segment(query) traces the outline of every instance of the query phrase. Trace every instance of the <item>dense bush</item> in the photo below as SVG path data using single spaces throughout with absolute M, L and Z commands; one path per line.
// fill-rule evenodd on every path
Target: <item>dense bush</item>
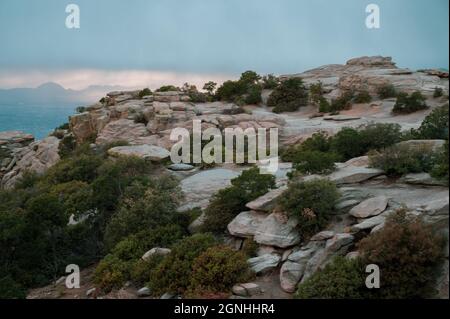
M 229 292 L 234 284 L 241 282 L 246 282 L 253 278 L 247 262 L 247 257 L 241 252 L 237 252 L 226 246 L 216 246 L 208 249 L 195 259 L 192 266 L 192 272 L 189 286 L 187 294 L 191 297 L 200 297 L 204 291 L 211 293 Z
M 309 96 L 310 100 L 313 105 L 318 105 L 321 101 L 323 98 L 324 91 L 322 82 L 318 82 L 310 85 L 309 90 Z
M 292 160 L 294 164 L 293 167 L 298 171 L 305 174 L 326 174 L 332 172 L 335 168 L 335 163 L 338 159 L 338 156 L 334 153 L 329 153 L 317 151 L 301 151 L 296 154 Z
M 319 112 L 323 113 L 327 113 L 331 112 L 331 105 L 326 98 L 321 98 L 319 102 Z
M 404 174 L 410 173 L 429 172 L 433 166 L 434 158 L 434 154 L 430 148 L 413 147 L 403 144 L 391 146 L 380 152 L 373 152 L 369 155 L 371 166 L 382 169 L 387 175 L 394 176 L 400 176 Z
M 77 143 L 75 137 L 72 135 L 67 135 L 62 138 L 59 144 L 58 149 L 58 153 L 60 157 L 64 159 L 65 158 L 72 154 L 72 152 L 76 149 Z
M 152 91 L 148 88 L 144 88 L 144 89 L 140 91 L 138 95 L 139 95 L 140 98 L 143 98 L 145 96 L 152 95 Z
M 176 213 L 176 209 L 179 203 L 181 191 L 177 187 L 177 183 L 174 179 L 168 178 L 164 178 L 159 180 L 155 180 L 152 185 L 143 185 L 137 184 L 130 188 L 132 192 L 124 197 L 122 206 L 118 210 L 112 217 L 106 228 L 105 237 L 105 242 L 107 246 L 112 247 L 124 238 L 143 229 L 151 230 L 161 226 L 179 223 L 180 214 Z
M 247 71 L 243 73 L 238 81 L 226 81 L 217 89 L 216 94 L 217 99 L 237 103 L 238 105 L 245 104 L 257 104 L 261 102 L 261 91 L 262 87 L 260 83 L 261 78 L 256 72 L 252 71 Z
M 385 84 L 387 85 L 383 85 L 377 88 L 377 93 L 379 97 L 379 98 L 383 99 L 392 98 L 397 96 L 397 92 L 395 88 L 392 84 Z
M 360 241 L 358 245 L 360 256 L 352 261 L 339 256 L 335 259 L 322 270 L 318 271 L 299 286 L 296 294 L 296 298 L 315 299 L 321 298 L 368 299 L 405 299 L 435 297 L 433 288 L 436 280 L 436 266 L 443 261 L 443 250 L 444 242 L 443 237 L 435 232 L 430 225 L 424 223 L 420 218 L 408 216 L 405 210 L 399 210 L 390 217 L 383 228 Z M 364 270 L 365 265 L 376 264 L 380 269 L 380 289 L 367 289 L 365 285 L 365 279 L 367 275 Z
M 354 93 L 349 91 L 344 93 L 340 96 L 337 98 L 332 100 L 330 108 L 331 113 L 332 112 L 337 112 L 343 110 L 347 110 L 351 109 L 353 101 L 354 95 Z
M 401 127 L 399 124 L 391 123 L 369 123 L 358 128 L 362 141 L 364 145 L 364 149 L 362 155 L 370 150 L 377 150 L 385 148 L 393 145 L 401 141 L 403 137 L 401 131 Z
M 326 265 L 324 269 L 318 271 L 299 285 L 295 297 L 299 299 L 360 299 L 364 298 L 366 293 L 365 282 L 365 274 L 362 262 L 358 259 L 351 260 L 343 257 L 336 257 L 333 261 Z
M 331 143 L 331 147 L 336 153 L 340 155 L 343 160 L 347 160 L 356 157 L 360 156 L 365 153 L 366 149 L 365 144 L 361 132 L 354 128 L 344 127 L 332 138 Z
M 189 287 L 192 275 L 194 260 L 209 248 L 216 245 L 216 241 L 212 235 L 208 234 L 196 234 L 182 240 L 173 246 L 171 253 L 164 258 L 151 272 L 148 286 L 153 294 L 156 296 L 160 296 L 166 292 L 177 293 L 184 293 Z
M 26 296 L 24 288 L 21 285 L 14 281 L 14 279 L 10 276 L 6 276 L 4 277 L 0 277 L 0 299 L 24 299 Z
M 278 78 L 272 74 L 268 74 L 268 75 L 262 77 L 262 85 L 263 89 L 270 89 L 272 90 L 276 88 L 280 83 L 280 82 L 279 78 Z
M 301 106 L 307 105 L 308 101 L 308 93 L 302 79 L 298 78 L 291 78 L 281 82 L 279 86 L 273 91 L 268 100 L 267 105 L 274 107 L 273 112 L 277 113 L 297 111 Z
M 419 139 L 444 139 L 448 140 L 449 136 L 449 108 L 448 104 L 436 108 L 425 118 L 420 127 L 420 128 L 411 132 L 412 138 Z
M 372 98 L 368 91 L 364 90 L 360 91 L 355 95 L 353 102 L 354 100 L 354 103 L 370 103 L 372 100 Z
M 289 214 L 295 216 L 299 219 L 299 230 L 302 237 L 306 238 L 323 229 L 326 225 L 333 211 L 335 205 L 340 196 L 338 189 L 334 183 L 324 179 L 315 179 L 310 181 L 292 182 L 277 202 L 283 210 Z
M 111 159 L 106 156 L 109 146 L 92 149 L 87 145 L 81 145 L 69 152 L 67 156 L 41 176 L 34 174 L 24 174 L 14 190 L 0 190 L 0 271 L 4 274 L 5 286 L 8 285 L 7 291 L 1 293 L 10 296 L 19 290 L 48 284 L 52 280 L 58 279 L 64 272 L 67 264 L 76 264 L 83 268 L 97 261 L 105 254 L 104 235 L 112 217 L 117 214 L 116 208 L 133 210 L 132 214 L 115 217 L 116 222 L 109 227 L 117 230 L 110 254 L 99 266 L 97 279 L 100 285 L 108 289 L 119 286 L 122 281 L 130 277 L 130 271 L 140 254 L 156 245 L 170 245 L 186 234 L 186 228 L 189 222 L 188 218 L 175 213 L 175 198 L 168 194 L 179 194 L 174 183 L 164 183 L 150 177 L 154 166 L 147 161 L 131 157 Z M 134 205 L 140 206 L 145 199 L 154 210 L 148 217 L 144 208 L 140 217 L 141 227 L 137 225 L 138 213 Z M 78 223 L 68 225 L 69 219 L 72 215 Z M 166 216 L 157 215 L 163 210 L 170 213 Z M 150 220 L 150 215 L 158 219 L 153 225 Z M 151 189 L 155 192 L 151 195 L 146 194 L 147 189 Z M 159 205 L 155 204 L 156 198 L 164 201 Z
M 256 167 L 245 171 L 238 177 L 231 180 L 231 186 L 221 190 L 214 195 L 208 207 L 206 208 L 205 213 L 206 218 L 203 227 L 203 231 L 217 232 L 221 232 L 225 230 L 227 225 L 236 215 L 245 210 L 245 205 L 249 202 L 265 194 L 270 189 L 275 187 L 275 177 L 270 174 L 260 174 L 259 169 Z
M 381 289 L 370 290 L 370 296 L 376 298 L 407 298 L 432 297 L 435 280 L 434 275 L 434 269 L 443 257 L 443 248 L 444 241 L 442 237 L 420 219 L 407 216 L 405 210 L 400 210 L 388 219 L 383 229 L 362 240 L 359 245 L 362 260 L 364 264 L 375 264 L 380 267 L 381 275 Z
M 164 86 L 163 86 L 156 90 L 156 92 L 164 92 L 177 91 L 181 90 L 179 88 L 172 85 L 166 85 Z
M 140 285 L 144 284 L 149 280 L 151 271 L 157 266 L 157 262 L 162 260 L 156 257 L 148 261 L 142 261 L 141 256 L 147 251 L 155 247 L 168 247 L 180 240 L 187 234 L 186 230 L 175 224 L 170 225 L 159 226 L 150 230 L 143 225 L 138 233 L 130 235 L 118 242 L 108 255 L 100 262 L 95 271 L 94 281 L 103 292 L 108 292 L 113 289 L 119 289 L 124 285 L 126 281 L 131 280 L 135 283 Z
M 397 100 L 395 104 L 393 109 L 393 113 L 398 114 L 405 114 L 410 113 L 428 108 L 426 103 L 426 99 L 418 90 L 410 95 L 402 92 L 397 95 Z
M 331 172 L 334 168 L 334 162 L 343 161 L 366 154 L 369 150 L 381 150 L 401 141 L 402 137 L 400 125 L 379 123 L 375 124 L 371 123 L 360 127 L 356 129 L 352 128 L 344 128 L 331 138 L 324 132 L 315 133 L 301 144 L 289 147 L 281 152 L 281 157 L 283 161 L 293 162 L 296 170 L 302 173 L 316 173 L 321 174 Z
M 437 87 L 434 89 L 433 96 L 434 98 L 438 98 L 443 96 L 444 93 L 442 88 Z
M 438 151 L 434 159 L 434 165 L 431 171 L 431 175 L 436 178 L 447 182 L 448 184 L 449 178 L 449 143 L 447 140 L 445 144 L 440 151 Z

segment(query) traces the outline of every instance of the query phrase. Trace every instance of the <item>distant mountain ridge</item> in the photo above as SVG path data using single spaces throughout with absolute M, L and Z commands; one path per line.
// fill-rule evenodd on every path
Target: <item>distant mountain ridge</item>
M 120 86 L 100 85 L 92 85 L 82 90 L 65 89 L 65 88 L 58 84 L 53 82 L 47 82 L 35 88 L 24 88 L 0 89 L 0 105 L 20 105 L 24 104 L 35 105 L 58 105 L 87 104 L 96 102 L 100 97 L 111 91 L 125 90 L 130 88 Z

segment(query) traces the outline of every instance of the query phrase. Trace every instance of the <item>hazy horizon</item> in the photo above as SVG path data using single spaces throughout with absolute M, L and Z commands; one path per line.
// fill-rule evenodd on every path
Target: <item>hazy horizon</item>
M 445 0 L 426 1 L 422 0 L 356 0 L 336 1 L 282 0 L 278 1 L 264 0 L 218 0 L 210 1 L 194 0 L 182 2 L 173 0 L 136 0 L 132 3 L 115 0 L 34 1 L 18 0 L 1 0 L 0 5 L 0 41 L 2 45 L 0 56 L 0 88 L 36 87 L 47 82 L 55 82 L 66 88 L 79 90 L 92 85 L 117 85 L 125 87 L 155 87 L 166 84 L 180 85 L 185 82 L 197 84 L 211 80 L 218 82 L 236 78 L 242 71 L 253 70 L 261 74 L 282 74 L 297 73 L 326 64 L 343 64 L 353 57 L 379 55 L 391 56 L 398 66 L 414 69 L 429 68 L 448 68 L 449 45 L 448 16 L 449 1 Z M 365 24 L 366 5 L 376 3 L 380 9 L 380 29 L 368 29 Z M 68 14 L 64 10 L 70 2 L 80 7 L 80 29 L 68 29 L 64 23 Z

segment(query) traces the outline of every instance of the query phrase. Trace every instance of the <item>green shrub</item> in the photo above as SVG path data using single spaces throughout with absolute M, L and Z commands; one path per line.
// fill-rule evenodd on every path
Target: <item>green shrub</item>
M 138 259 L 133 265 L 131 269 L 130 278 L 135 285 L 139 287 L 145 286 L 150 280 L 152 271 L 162 262 L 164 256 L 160 255 L 154 255 L 146 260 Z
M 26 295 L 26 293 L 24 289 L 21 285 L 14 281 L 13 277 L 6 275 L 8 276 L 1 277 L 0 280 L 0 299 L 25 299 Z
M 130 277 L 130 270 L 132 266 L 132 262 L 122 260 L 118 257 L 112 254 L 110 254 L 100 261 L 94 272 L 94 282 L 102 291 L 106 292 L 110 292 L 111 290 L 118 289 L 122 288 L 125 283 Z
M 273 75 L 273 74 L 269 74 L 267 75 L 262 77 L 262 83 L 263 89 L 268 89 L 272 90 L 276 88 L 279 84 L 280 82 L 279 78 Z
M 310 85 L 309 90 L 309 96 L 310 100 L 313 105 L 317 105 L 324 99 L 323 97 L 324 91 L 322 82 L 318 82 Z
M 279 86 L 275 89 L 269 97 L 267 104 L 269 106 L 274 106 L 273 112 L 277 113 L 286 112 L 291 112 L 296 111 L 302 106 L 307 105 L 308 101 L 308 93 L 305 87 L 302 79 L 298 78 L 291 78 L 281 82 Z
M 245 97 L 245 104 L 258 104 L 262 102 L 262 99 L 261 94 L 262 90 L 260 86 L 256 85 L 254 85 L 249 88 Z
M 401 141 L 402 137 L 401 126 L 395 123 L 369 123 L 371 124 L 364 125 L 358 128 L 360 135 L 364 145 L 364 149 L 361 154 L 362 155 L 366 153 L 370 150 L 379 150 L 393 145 Z
M 214 94 L 215 90 L 218 84 L 212 81 L 208 81 L 210 82 L 205 83 L 203 87 L 203 90 L 205 90 L 211 98 Z
M 305 174 L 324 174 L 331 173 L 335 168 L 335 163 L 338 159 L 338 156 L 334 153 L 328 153 L 317 151 L 299 151 L 296 155 L 292 160 L 294 164 L 294 168 L 298 171 Z
M 351 109 L 354 96 L 353 92 L 346 92 L 336 99 L 332 100 L 330 108 L 331 112 L 335 112 L 343 110 L 347 110 Z
M 380 152 L 373 152 L 369 155 L 371 166 L 382 169 L 388 176 L 400 176 L 404 174 L 410 173 L 429 172 L 433 166 L 434 154 L 430 148 L 425 148 L 413 147 L 403 144 L 391 146 Z
M 364 299 L 367 288 L 365 288 L 365 277 L 366 277 L 362 263 L 357 259 L 352 260 L 341 257 L 336 257 L 332 262 L 326 265 L 324 269 L 318 271 L 299 285 L 295 297 L 299 299 Z
M 448 104 L 436 108 L 425 118 L 418 130 L 412 130 L 411 134 L 414 139 L 444 139 L 448 140 L 449 136 L 449 108 Z
M 442 97 L 444 93 L 442 88 L 436 87 L 435 88 L 433 93 L 433 97 L 436 98 Z
M 331 112 L 331 105 L 326 98 L 321 98 L 319 102 L 319 112 L 323 113 L 327 113 Z
M 241 250 L 248 258 L 256 257 L 258 252 L 259 244 L 255 241 L 252 239 L 246 238 L 248 239 L 245 239 L 243 244 Z
M 83 154 L 81 155 L 61 160 L 48 171 L 47 176 L 48 181 L 55 183 L 62 183 L 69 182 L 74 180 L 87 182 L 89 183 L 93 181 L 98 175 L 97 171 L 103 162 L 101 157 L 96 155 L 87 155 Z
M 87 108 L 83 106 L 80 106 L 76 108 L 76 112 L 78 113 L 82 113 L 87 112 Z
M 245 205 L 249 202 L 263 195 L 271 189 L 275 187 L 275 179 L 273 175 L 269 174 L 260 174 L 259 169 L 256 167 L 242 172 L 240 176 L 231 180 L 231 186 L 221 190 L 214 195 L 209 205 L 205 210 L 205 214 L 206 218 L 203 227 L 202 226 L 203 231 L 216 232 L 222 232 L 226 229 L 227 225 L 236 215 L 245 210 Z
M 362 90 L 363 91 L 359 91 L 355 96 L 353 101 L 355 102 L 353 103 L 370 103 L 372 100 L 372 98 L 368 91 Z
M 431 175 L 436 178 L 447 182 L 448 184 L 449 176 L 449 143 L 447 140 L 445 144 L 442 148 L 437 154 L 434 160 L 434 165 L 432 170 L 431 171 Z
M 307 139 L 301 144 L 290 145 L 290 146 L 282 150 L 280 155 L 282 160 L 286 162 L 293 162 L 295 157 L 301 152 L 307 151 L 311 151 L 328 152 L 330 149 L 330 139 L 325 132 L 318 132 L 313 134 L 310 138 Z
M 65 158 L 72 154 L 75 149 L 76 149 L 77 143 L 75 137 L 72 135 L 65 135 L 61 140 L 58 147 L 58 153 L 60 157 L 64 159 Z
M 166 85 L 164 86 L 163 86 L 156 90 L 156 92 L 164 92 L 177 91 L 181 90 L 179 88 L 172 85 Z
M 426 103 L 426 99 L 418 90 L 410 95 L 402 92 L 397 95 L 397 100 L 395 104 L 393 109 L 393 113 L 398 114 L 406 114 L 421 110 L 428 108 Z
M 352 128 L 344 127 L 332 138 L 331 143 L 331 149 L 342 157 L 343 160 L 347 160 L 356 157 L 361 156 L 366 151 L 365 142 L 360 132 L 356 129 Z
M 277 202 L 283 210 L 289 214 L 295 216 L 299 219 L 299 231 L 302 237 L 306 238 L 322 230 L 326 226 L 333 211 L 336 203 L 340 196 L 338 189 L 334 183 L 324 179 L 315 179 L 310 181 L 292 182 Z
M 176 187 L 177 183 L 174 179 L 165 178 L 155 182 L 154 187 L 149 187 L 142 193 L 141 189 L 137 188 L 138 191 L 134 194 L 128 194 L 123 200 L 123 204 L 119 209 L 112 217 L 106 228 L 105 235 L 105 242 L 108 247 L 112 247 L 124 238 L 132 234 L 135 234 L 142 230 L 151 230 L 159 227 L 177 223 L 181 216 L 176 211 L 180 198 L 179 199 L 180 190 Z
M 226 101 L 233 102 L 239 105 L 246 104 L 257 104 L 261 102 L 261 86 L 259 82 L 261 78 L 256 72 L 252 71 L 247 71 L 243 73 L 238 81 L 226 81 L 217 89 L 216 93 L 216 97 L 220 100 Z
M 138 97 L 142 99 L 145 96 L 152 95 L 152 91 L 148 88 L 144 88 L 144 89 L 140 91 L 138 95 L 140 96 Z
M 397 92 L 395 88 L 392 84 L 385 84 L 387 85 L 383 85 L 377 88 L 377 93 L 379 97 L 379 98 L 383 99 L 392 98 L 397 96 Z
M 166 292 L 177 293 L 183 293 L 188 289 L 192 275 L 193 265 L 195 259 L 210 247 L 216 245 L 216 241 L 212 235 L 208 234 L 196 234 L 182 240 L 173 246 L 170 254 L 166 256 L 158 266 L 151 271 L 149 284 L 147 285 L 155 296 L 160 296 Z
M 247 257 L 241 252 L 237 252 L 226 246 L 216 246 L 208 249 L 196 258 L 193 263 L 191 277 L 187 295 L 194 297 L 198 296 L 202 291 L 215 292 L 228 292 L 234 284 L 247 281 L 253 278 L 247 262 Z
M 365 265 L 374 264 L 379 266 L 381 274 L 381 288 L 369 291 L 372 298 L 384 298 L 391 299 L 402 298 L 407 299 L 429 297 L 433 297 L 433 287 L 435 282 L 434 271 L 435 266 L 442 260 L 443 256 L 444 241 L 442 237 L 420 219 L 407 216 L 405 210 L 400 210 L 388 219 L 383 229 L 362 240 L 359 245 L 362 261 Z

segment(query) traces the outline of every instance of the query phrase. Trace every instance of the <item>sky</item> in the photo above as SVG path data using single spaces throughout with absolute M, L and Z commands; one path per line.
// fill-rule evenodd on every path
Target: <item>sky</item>
M 0 88 L 36 86 L 44 82 L 53 81 L 77 90 L 90 85 L 154 86 L 161 83 L 173 81 L 178 84 L 192 78 L 197 82 L 235 78 L 245 70 L 254 70 L 262 74 L 283 74 L 296 73 L 326 64 L 344 63 L 351 58 L 366 55 L 381 55 L 392 56 L 397 65 L 414 69 L 427 68 L 448 68 L 449 58 L 449 0 L 201 0 L 0 0 Z M 66 6 L 72 3 L 80 7 L 80 29 L 66 29 Z M 366 6 L 372 2 L 380 7 L 380 29 L 366 28 Z

